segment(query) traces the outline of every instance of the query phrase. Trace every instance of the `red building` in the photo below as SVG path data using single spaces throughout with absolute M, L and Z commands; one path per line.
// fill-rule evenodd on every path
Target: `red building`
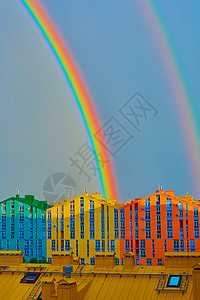
M 200 251 L 199 226 L 199 215 L 200 201 L 194 200 L 192 196 L 183 196 L 180 198 L 174 196 L 174 191 L 166 191 L 164 194 L 163 190 L 157 190 L 156 193 L 144 198 L 136 198 L 135 201 L 128 201 L 124 206 L 120 208 L 120 244 L 121 262 L 123 263 L 123 254 L 130 251 L 136 253 L 136 263 L 142 265 L 155 265 L 163 264 L 165 257 L 164 253 L 167 251 L 170 252 L 196 252 Z

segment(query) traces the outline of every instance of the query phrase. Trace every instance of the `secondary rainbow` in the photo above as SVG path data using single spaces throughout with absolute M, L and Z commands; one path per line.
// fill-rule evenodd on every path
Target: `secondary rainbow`
M 196 122 L 195 121 L 195 114 L 192 107 L 192 97 L 188 91 L 186 82 L 185 82 L 177 59 L 175 49 L 171 46 L 173 45 L 167 32 L 167 31 L 163 25 L 157 5 L 154 1 L 138 0 L 139 5 L 141 8 L 150 27 L 162 55 L 164 64 L 168 74 L 169 81 L 173 89 L 174 94 L 175 98 L 175 103 L 177 111 L 177 115 L 180 120 L 183 130 L 182 130 L 185 142 L 185 146 L 187 149 L 188 157 L 190 164 L 191 172 L 193 179 L 195 191 L 197 196 L 200 197 L 200 138 Z
M 77 106 L 83 122 L 93 151 L 97 150 L 102 156 L 105 161 L 109 161 L 104 164 L 103 168 L 101 168 L 100 161 L 96 157 L 96 161 L 98 168 L 98 174 L 99 182 L 102 192 L 104 198 L 117 198 L 117 193 L 116 182 L 108 151 L 94 138 L 94 134 L 101 128 L 98 116 L 95 110 L 90 96 L 76 66 L 69 52 L 55 28 L 55 27 L 42 6 L 38 2 L 37 0 L 17 0 L 18 2 L 32 20 L 34 24 L 39 30 L 48 47 L 53 55 L 66 82 L 73 96 L 73 99 Z

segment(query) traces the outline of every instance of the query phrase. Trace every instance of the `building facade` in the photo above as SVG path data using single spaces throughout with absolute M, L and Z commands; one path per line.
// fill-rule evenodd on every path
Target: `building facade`
M 158 190 L 156 193 L 144 198 L 136 198 L 135 201 L 128 201 L 124 206 L 120 208 L 120 245 L 121 263 L 123 263 L 123 257 L 124 253 L 131 251 L 135 253 L 136 257 L 136 264 L 145 265 L 160 265 L 164 263 L 165 257 L 165 252 L 196 252 L 200 251 L 199 227 L 200 201 L 195 201 L 192 196 L 175 197 L 174 191 L 166 191 L 164 194 L 163 190 Z
M 25 195 L 25 198 L 23 198 L 18 195 L 16 197 L 12 197 L 1 202 L 0 203 L 0 250 L 8 250 L 16 251 L 20 250 L 24 252 L 24 257 L 28 262 L 31 258 L 35 258 L 39 260 L 46 260 L 46 209 L 51 206 L 45 201 L 39 201 L 35 199 L 33 195 Z
M 67 199 L 64 201 L 56 204 L 47 210 L 47 257 L 49 262 L 51 262 L 52 252 L 57 251 L 73 251 L 75 257 L 80 257 L 82 263 L 94 264 L 94 260 L 95 254 L 116 252 L 116 262 L 119 263 L 120 253 L 119 219 L 119 207 L 123 205 L 116 204 L 116 200 L 108 200 L 102 199 L 100 193 L 94 193 L 90 197 L 87 192 L 85 195 L 81 195 L 72 199 Z

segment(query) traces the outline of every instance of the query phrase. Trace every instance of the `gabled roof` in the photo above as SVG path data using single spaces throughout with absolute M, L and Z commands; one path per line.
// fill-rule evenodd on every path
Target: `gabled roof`
M 18 201 L 23 203 L 37 208 L 45 211 L 52 206 L 48 204 L 47 201 L 41 201 L 34 198 L 34 195 L 25 195 L 25 198 L 20 197 L 20 195 L 16 195 L 16 197 L 11 197 L 0 202 L 0 204 L 1 204 L 8 201 L 13 200 Z

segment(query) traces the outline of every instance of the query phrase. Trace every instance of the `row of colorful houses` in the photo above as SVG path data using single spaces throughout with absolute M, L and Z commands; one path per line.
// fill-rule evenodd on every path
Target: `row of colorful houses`
M 123 264 L 124 260 L 124 254 L 128 252 L 135 252 L 136 264 L 145 265 L 160 265 L 164 263 L 165 257 L 165 252 L 195 252 L 200 251 L 199 226 L 199 212 L 200 202 L 196 200 L 191 196 L 176 197 L 173 191 L 168 191 L 158 190 L 153 194 L 146 197 L 128 201 L 124 204 L 117 203 L 115 199 L 102 199 L 100 193 L 94 193 L 90 195 L 86 193 L 72 199 L 67 199 L 54 205 L 50 205 L 45 201 L 36 200 L 33 195 L 27 195 L 23 198 L 17 195 L 1 202 L 0 207 L 1 216 L 0 221 L 0 246 L 1 250 L 22 250 L 27 261 L 34 258 L 51 262 L 52 254 L 55 252 L 63 253 L 67 251 L 73 251 L 75 257 L 80 258 L 82 263 L 94 264 L 95 255 L 107 255 L 115 253 L 116 260 L 116 264 Z

